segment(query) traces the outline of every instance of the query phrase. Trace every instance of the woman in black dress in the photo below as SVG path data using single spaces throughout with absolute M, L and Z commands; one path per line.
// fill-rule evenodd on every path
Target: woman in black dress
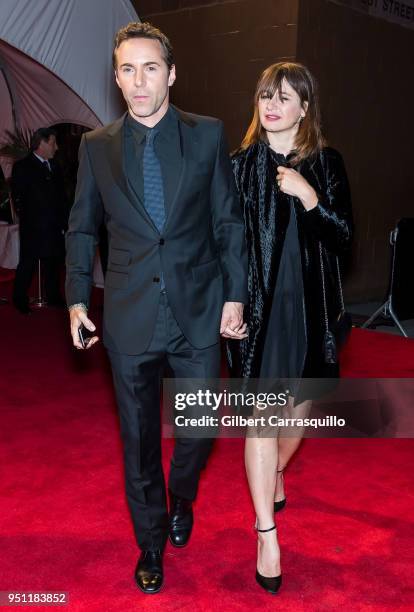
M 240 148 L 232 157 L 234 173 L 244 215 L 249 259 L 249 303 L 244 312 L 249 334 L 245 341 L 228 343 L 231 375 L 246 379 L 299 379 L 296 385 L 291 385 L 289 404 L 290 415 L 300 417 L 309 411 L 312 394 L 300 379 L 339 375 L 338 367 L 330 365 L 327 371 L 324 341 L 327 328 L 342 310 L 336 257 L 350 246 L 352 231 L 351 201 L 347 177 L 340 153 L 327 146 L 321 132 L 319 107 L 315 81 L 307 68 L 298 63 L 277 63 L 267 68 L 260 77 L 255 93 L 254 115 Z M 246 437 L 245 460 L 248 479 L 257 518 L 258 548 L 256 579 L 261 586 L 271 593 L 277 592 L 281 582 L 280 552 L 273 513 L 284 506 L 283 471 L 300 443 L 300 434 L 295 437 L 256 435 Z

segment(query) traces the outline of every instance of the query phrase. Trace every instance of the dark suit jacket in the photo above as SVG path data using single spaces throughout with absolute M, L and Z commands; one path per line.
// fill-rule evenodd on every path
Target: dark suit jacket
M 12 196 L 19 217 L 21 250 L 22 256 L 37 257 L 64 256 L 64 241 L 62 233 L 67 227 L 67 201 L 64 189 L 63 177 L 58 164 L 54 160 L 50 160 L 52 174 L 48 171 L 34 154 L 30 153 L 27 157 L 14 163 L 12 171 Z
M 105 284 L 103 340 L 108 349 L 125 354 L 138 354 L 144 352 L 151 341 L 159 302 L 161 272 L 164 276 L 169 304 L 182 332 L 194 347 L 203 348 L 218 342 L 222 307 L 225 301 L 247 302 L 247 264 L 243 221 L 221 122 L 217 119 L 187 114 L 172 107 L 178 117 L 183 164 L 177 190 L 168 213 L 162 235 L 157 231 L 142 202 L 128 186 L 124 169 L 123 150 L 123 128 L 125 116 L 106 127 L 85 134 L 81 142 L 77 189 L 67 235 L 67 269 L 66 292 L 68 305 L 84 301 L 88 305 L 92 280 L 91 274 L 99 226 L 104 218 L 109 234 L 109 258 Z

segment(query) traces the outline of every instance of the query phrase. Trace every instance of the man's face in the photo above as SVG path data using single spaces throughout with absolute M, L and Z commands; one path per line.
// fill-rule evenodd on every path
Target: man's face
M 169 87 L 175 82 L 175 65 L 169 70 L 164 58 L 162 47 L 158 40 L 142 38 L 131 38 L 121 43 L 116 52 L 117 66 L 115 73 L 116 82 L 121 89 L 132 117 L 149 127 L 153 127 L 164 115 L 168 108 L 169 98 Z
M 51 135 L 48 140 L 42 140 L 36 152 L 44 159 L 48 160 L 53 158 L 58 148 L 55 135 Z

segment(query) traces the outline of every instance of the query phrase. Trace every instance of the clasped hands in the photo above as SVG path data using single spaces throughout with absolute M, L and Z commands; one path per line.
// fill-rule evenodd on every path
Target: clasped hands
M 241 340 L 248 336 L 247 329 L 247 324 L 243 322 L 243 312 L 244 304 L 237 302 L 225 302 L 223 307 L 220 328 L 220 334 L 225 338 Z

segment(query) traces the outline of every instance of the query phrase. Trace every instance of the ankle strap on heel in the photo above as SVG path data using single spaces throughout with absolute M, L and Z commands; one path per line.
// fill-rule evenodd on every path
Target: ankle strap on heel
M 255 530 L 258 532 L 263 533 L 272 531 L 276 529 L 276 525 L 273 525 L 273 526 L 267 529 L 260 529 L 256 526 L 255 525 Z

